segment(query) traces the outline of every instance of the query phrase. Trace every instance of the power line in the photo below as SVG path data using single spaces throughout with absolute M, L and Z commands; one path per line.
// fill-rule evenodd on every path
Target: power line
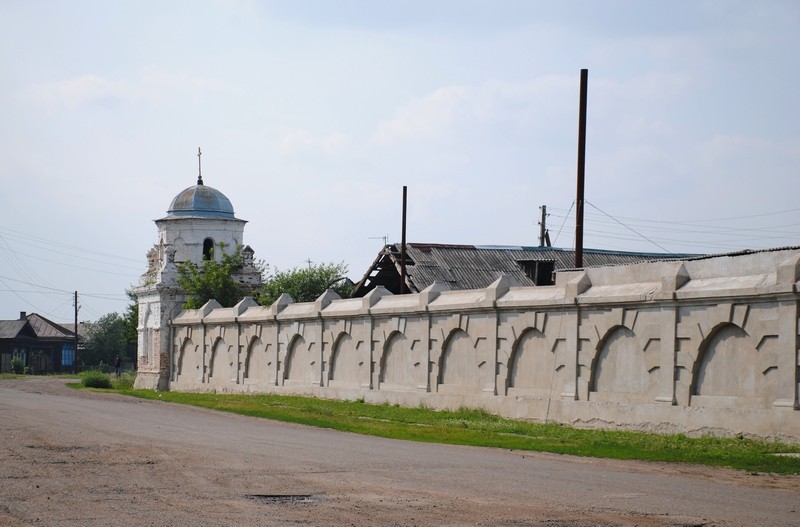
M 797 233 L 793 230 L 783 232 L 779 229 L 789 229 L 797 227 L 800 223 L 774 225 L 759 227 L 722 226 L 706 225 L 698 225 L 680 222 L 678 223 L 655 222 L 646 220 L 628 218 L 626 222 L 629 225 L 633 224 L 641 227 L 645 227 L 650 230 L 665 232 L 680 232 L 706 234 L 717 234 L 750 232 L 757 234 L 775 232 L 790 236 Z M 604 216 L 596 215 L 592 215 L 594 222 L 597 223 L 610 224 Z M 626 221 L 625 217 L 616 216 L 614 222 L 618 221 Z M 666 225 L 673 225 L 676 227 L 669 227 Z
M 10 280 L 32 286 L 36 287 L 40 287 L 44 289 L 47 289 L 61 293 L 67 293 L 71 294 L 73 292 L 52 287 L 39 285 L 25 280 L 16 279 L 12 277 L 4 276 L 0 275 L 0 279 Z
M 0 240 L 8 250 L 8 253 L 2 253 L 3 257 L 19 275 L 29 279 L 37 281 L 40 284 L 47 284 L 47 282 L 43 279 L 31 268 L 22 260 L 18 259 L 15 253 L 11 249 L 7 241 L 4 237 L 0 236 Z
M 797 223 L 786 223 L 785 214 L 800 213 L 800 209 L 792 209 L 734 217 L 697 220 L 701 223 L 693 223 L 687 220 L 675 221 L 654 220 L 619 216 L 613 216 L 593 205 L 599 213 L 587 214 L 589 219 L 586 223 L 602 230 L 585 229 L 585 233 L 592 233 L 592 238 L 624 240 L 628 241 L 643 240 L 657 246 L 674 245 L 702 247 L 706 251 L 710 248 L 719 248 L 724 250 L 741 249 L 743 244 L 761 246 L 768 240 L 785 245 L 797 244 L 800 218 Z M 754 227 L 748 222 L 746 226 L 730 225 L 712 225 L 716 222 L 729 222 L 739 219 L 744 220 L 756 217 L 774 217 L 777 221 L 783 215 L 782 219 L 770 225 Z M 565 222 L 572 216 L 572 207 L 568 210 L 548 206 L 548 211 L 554 218 L 561 219 Z
M 739 231 L 745 230 L 755 232 L 768 232 L 786 228 L 790 229 L 800 225 L 800 221 L 793 223 L 784 223 L 776 224 L 760 227 L 732 227 L 725 225 L 718 226 L 714 225 L 707 225 L 707 223 L 726 221 L 730 221 L 734 219 L 747 219 L 747 217 L 724 219 L 710 219 L 693 221 L 675 221 L 655 220 L 622 216 L 614 216 L 614 221 L 622 221 L 628 224 L 636 224 L 642 226 L 647 226 L 651 229 L 684 232 L 692 232 L 686 228 L 697 230 L 702 229 L 700 232 L 714 233 L 734 230 Z M 569 216 L 569 211 L 565 211 L 561 209 L 550 207 L 549 210 L 551 214 L 557 217 Z M 605 212 L 604 215 L 592 215 L 596 222 L 605 222 Z M 779 214 L 777 213 L 754 215 L 762 217 Z M 796 234 L 795 230 L 784 234 L 791 235 Z M 677 228 L 668 227 L 673 226 Z
M 96 272 L 121 276 L 132 276 L 132 273 L 120 273 L 103 269 L 92 268 L 73 264 L 69 264 L 62 261 L 59 261 L 42 258 L 37 255 L 32 255 L 16 251 L 11 251 L 9 252 L 29 257 L 35 258 L 39 261 L 51 263 L 68 267 Z M 117 264 L 112 264 L 116 267 L 122 267 Z M 127 268 L 133 269 L 131 266 Z M 105 263 L 104 261 L 99 263 Z
M 0 275 L 0 285 L 5 286 L 0 291 L 15 297 L 23 304 L 20 308 L 37 312 L 54 319 L 63 319 L 67 308 L 71 309 L 71 302 L 74 292 L 50 284 L 34 270 L 34 264 L 51 264 L 96 273 L 126 277 L 132 282 L 136 282 L 142 269 L 139 265 L 135 267 L 127 262 L 139 264 L 139 260 L 67 244 L 0 226 L 0 263 L 6 262 L 13 276 Z M 81 293 L 82 303 L 88 316 L 101 317 L 95 304 L 99 305 L 103 302 L 113 302 L 118 306 L 117 311 L 124 310 L 122 305 L 128 298 L 128 293 L 106 292 Z M 50 306 L 50 310 L 42 308 L 42 302 L 36 301 L 33 295 L 45 296 L 42 300 Z M 36 250 L 35 254 L 18 249 L 24 247 L 30 247 Z M 137 272 L 124 272 L 127 268 Z
M 23 297 L 15 291 L 10 289 L 10 287 L 0 276 L 0 283 L 8 287 L 12 294 L 19 298 L 22 302 L 35 308 L 37 312 L 43 313 L 55 319 L 58 316 L 34 304 L 27 299 Z
M 564 217 L 564 220 L 559 228 L 553 243 L 556 243 L 567 220 L 572 209 L 575 204 L 575 201 L 573 201 L 567 213 Z
M 791 213 L 800 213 L 800 208 L 788 209 L 778 211 L 761 213 L 750 215 L 730 217 L 714 218 L 706 218 L 691 220 L 658 220 L 642 218 L 637 218 L 622 216 L 617 216 L 623 220 L 630 220 L 655 223 L 678 224 L 686 224 L 710 222 L 715 222 L 728 221 L 742 219 L 749 219 L 758 217 L 775 216 Z M 551 212 L 555 211 L 568 212 L 567 210 L 554 207 L 548 206 L 548 210 Z M 573 210 L 571 206 L 569 210 Z
M 43 286 L 30 282 L 6 276 L 0 275 L 0 279 L 8 280 L 25 284 L 30 286 L 39 287 L 53 292 L 49 293 L 45 291 L 34 291 L 40 294 L 53 294 L 60 293 L 73 294 L 73 291 L 69 291 L 57 288 L 47 286 Z M 127 297 L 127 294 L 121 293 L 81 293 L 81 296 L 93 297 L 96 298 L 114 300 L 113 298 L 107 298 L 116 296 L 121 297 Z M 11 289 L 9 285 L 4 282 L 9 291 L 14 292 L 20 292 L 20 290 Z
M 693 223 L 712 222 L 727 221 L 745 219 L 750 219 L 760 217 L 772 216 L 790 213 L 800 212 L 800 208 L 796 209 L 788 209 L 779 211 L 755 214 L 751 215 L 729 217 L 710 219 L 681 220 L 679 221 L 653 220 L 647 220 L 656 222 L 681 224 L 684 223 Z
M 73 252 L 60 250 L 19 240 L 15 240 L 17 243 L 38 249 L 46 251 L 49 253 L 59 254 L 84 261 L 88 261 L 100 263 L 106 265 L 112 265 L 116 267 L 126 267 L 132 269 L 140 269 L 140 266 L 125 265 L 117 262 L 112 262 L 95 258 L 88 257 L 84 254 L 73 254 Z M 0 236 L 0 237 L 5 243 L 7 249 L 11 252 L 38 259 L 42 258 L 38 255 L 32 255 L 12 249 L 11 247 L 6 241 L 4 236 Z M 132 259 L 124 258 L 116 258 L 118 259 L 128 261 L 133 261 Z
M 672 254 L 672 252 L 668 250 L 661 245 L 630 227 L 617 220 L 603 211 L 587 200 L 584 200 L 586 204 L 590 205 L 593 208 L 604 214 L 613 220 L 617 221 L 621 226 L 625 227 L 639 236 L 643 238 L 652 243 L 667 253 Z
M 34 246 L 38 248 L 44 248 L 39 245 L 35 245 L 30 242 L 23 241 L 26 239 L 32 240 L 49 245 L 60 247 L 66 250 L 80 253 L 81 258 L 88 254 L 92 254 L 117 260 L 121 260 L 138 263 L 140 259 L 125 257 L 72 245 L 71 245 L 41 237 L 32 235 L 16 230 L 5 227 L 0 227 L 0 231 L 6 231 L 6 233 L 11 233 L 10 237 L 21 243 Z

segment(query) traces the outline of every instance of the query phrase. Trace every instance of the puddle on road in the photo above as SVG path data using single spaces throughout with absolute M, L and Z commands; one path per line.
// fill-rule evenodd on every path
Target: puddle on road
M 250 494 L 245 496 L 246 498 L 267 504 L 309 504 L 321 501 L 318 496 L 307 494 Z

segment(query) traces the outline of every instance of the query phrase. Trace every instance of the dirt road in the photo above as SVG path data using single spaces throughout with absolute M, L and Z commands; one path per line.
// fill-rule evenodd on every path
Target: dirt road
M 111 394 L 80 392 L 66 388 L 62 379 L 33 378 L 0 382 L 0 526 L 89 526 L 130 525 L 173 526 L 384 525 L 601 527 L 612 526 L 800 526 L 800 479 L 678 465 L 607 461 L 491 449 L 434 445 L 381 439 L 238 416 L 178 405 L 138 400 Z

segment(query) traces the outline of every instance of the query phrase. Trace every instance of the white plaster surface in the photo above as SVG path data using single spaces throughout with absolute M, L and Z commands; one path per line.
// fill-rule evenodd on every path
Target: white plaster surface
M 485 290 L 458 292 L 435 290 L 400 297 L 381 292 L 363 299 L 332 300 L 320 311 L 317 303 L 289 304 L 280 309 L 252 306 L 181 313 L 160 329 L 170 335 L 169 389 L 291 393 L 443 408 L 480 407 L 507 416 L 574 424 L 696 434 L 747 435 L 800 441 L 800 412 L 798 408 L 798 307 L 797 274 L 798 248 L 678 263 L 667 262 L 569 272 L 553 286 L 522 288 L 495 284 Z M 226 337 L 226 346 L 214 348 L 213 341 L 196 339 L 195 334 L 224 326 L 239 336 Z M 225 375 L 198 376 L 198 370 L 211 371 L 227 368 Z M 677 296 L 662 294 L 664 284 L 677 290 Z

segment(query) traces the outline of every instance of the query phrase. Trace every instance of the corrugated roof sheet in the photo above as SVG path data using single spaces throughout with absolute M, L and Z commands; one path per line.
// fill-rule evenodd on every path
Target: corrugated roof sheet
M 517 280 L 520 285 L 536 285 L 524 267 L 526 262 L 536 266 L 536 262 L 553 262 L 553 270 L 560 271 L 574 268 L 575 250 L 547 247 L 452 245 L 443 244 L 406 243 L 406 272 L 411 291 L 420 291 L 437 281 L 446 283 L 454 290 L 485 288 L 502 275 L 507 275 Z M 385 246 L 356 289 L 356 295 L 361 296 L 379 284 L 391 289 L 398 289 L 400 268 L 400 243 Z M 632 252 L 584 249 L 583 257 L 584 267 L 594 267 L 631 264 L 647 261 L 683 259 L 695 257 L 697 255 Z
M 407 255 L 415 264 L 407 266 L 407 273 L 420 291 L 435 281 L 442 281 L 450 283 L 453 289 L 475 289 L 487 287 L 503 274 L 516 278 L 521 285 L 535 285 L 532 279 L 528 277 L 518 262 L 525 261 L 553 261 L 555 270 L 573 269 L 575 254 L 574 250 L 545 247 L 460 246 L 450 246 L 438 244 L 407 244 Z M 644 261 L 670 259 L 675 256 L 662 254 L 617 252 L 584 249 L 584 266 L 589 267 L 637 263 Z

